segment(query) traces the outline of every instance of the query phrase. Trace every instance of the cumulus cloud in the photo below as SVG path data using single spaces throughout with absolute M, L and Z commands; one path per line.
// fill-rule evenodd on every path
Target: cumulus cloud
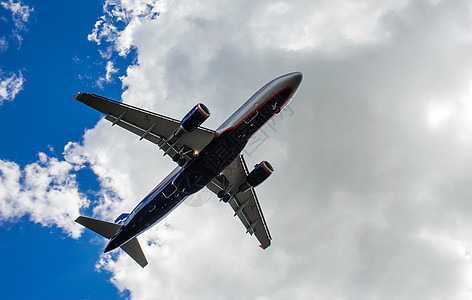
M 5 101 L 9 101 L 13 100 L 16 96 L 23 88 L 24 81 L 25 81 L 21 71 L 18 72 L 18 74 L 11 74 L 6 76 L 0 71 L 0 105 Z
M 137 63 L 128 68 L 123 84 L 127 89 L 121 98 L 126 102 L 178 118 L 197 101 L 204 101 L 212 111 L 212 118 L 204 125 L 215 128 L 261 86 L 277 75 L 296 70 L 304 72 L 304 80 L 295 100 L 289 105 L 292 112 L 264 133 L 270 136 L 246 157 L 250 165 L 266 158 L 277 169 L 273 176 L 257 190 L 273 239 L 273 245 L 265 251 L 260 250 L 254 237 L 248 236 L 229 208 L 215 198 L 203 207 L 181 206 L 158 225 L 141 236 L 140 240 L 150 264 L 143 270 L 123 253 L 103 254 L 96 266 L 111 272 L 112 282 L 121 290 L 128 290 L 134 299 L 154 299 L 157 293 L 165 298 L 354 299 L 469 299 L 472 270 L 470 240 L 472 233 L 470 187 L 472 155 L 470 102 L 472 78 L 470 56 L 472 41 L 469 33 L 471 6 L 468 1 L 362 1 L 355 4 L 345 1 L 272 1 L 224 3 L 209 0 L 181 2 L 127 1 L 106 1 L 104 21 L 117 28 L 121 21 L 127 25 L 107 34 L 101 22 L 96 31 L 97 41 L 109 40 L 117 54 L 134 47 L 138 49 Z M 94 214 L 108 220 L 132 209 L 146 193 L 172 169 L 173 164 L 149 143 L 138 141 L 138 137 L 101 120 L 96 127 L 85 134 L 83 144 L 74 148 L 75 158 L 87 160 L 102 184 L 101 198 L 94 209 Z
M 22 170 L 18 164 L 10 161 L 0 160 L 0 221 L 13 221 L 27 215 L 31 221 L 46 226 L 57 226 L 73 238 L 78 238 L 83 230 L 80 226 L 74 223 L 74 219 L 80 214 L 80 210 L 88 206 L 89 202 L 84 195 L 79 192 L 75 173 L 83 166 L 79 162 L 77 156 L 72 153 L 67 155 L 71 160 L 60 161 L 56 158 L 50 157 L 43 153 L 39 153 L 39 161 L 26 165 Z M 65 151 L 71 148 L 72 144 L 66 146 Z
M 290 50 L 297 50 L 318 49 L 324 51 L 332 51 L 338 48 L 353 45 L 361 45 L 367 43 L 372 43 L 388 39 L 390 33 L 381 25 L 381 19 L 385 16 L 400 10 L 408 4 L 409 0 L 397 1 L 391 0 L 378 2 L 366 1 L 358 1 L 354 2 L 345 0 L 327 1 L 313 1 L 309 2 L 301 0 L 299 1 L 276 1 L 261 5 L 251 12 L 252 16 L 250 23 L 255 44 L 260 47 L 275 48 Z
M 91 34 L 88 35 L 89 41 L 93 41 L 100 45 L 103 41 L 111 43 L 111 48 L 102 54 L 109 53 L 110 50 L 117 50 L 121 56 L 127 56 L 133 42 L 130 33 L 133 27 L 137 26 L 141 23 L 150 21 L 155 19 L 163 8 L 162 1 L 154 0 L 124 1 L 116 0 L 106 0 L 103 7 L 104 13 L 95 24 Z M 119 24 L 125 24 L 125 28 L 120 28 Z

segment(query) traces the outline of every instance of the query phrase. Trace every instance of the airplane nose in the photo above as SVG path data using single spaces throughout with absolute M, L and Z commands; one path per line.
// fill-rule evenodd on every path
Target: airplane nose
M 303 78 L 303 74 L 300 72 L 293 72 L 291 76 L 291 81 L 296 90 L 296 88 L 299 86 Z

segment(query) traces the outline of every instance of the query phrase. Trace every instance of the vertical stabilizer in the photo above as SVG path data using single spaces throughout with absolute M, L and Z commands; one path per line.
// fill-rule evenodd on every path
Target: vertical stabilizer
M 116 224 L 123 225 L 123 224 L 129 216 L 131 214 L 127 213 L 124 213 L 120 215 L 115 221 Z

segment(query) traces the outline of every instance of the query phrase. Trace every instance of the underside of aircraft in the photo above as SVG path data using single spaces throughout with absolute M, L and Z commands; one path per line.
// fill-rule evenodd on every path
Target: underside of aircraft
M 147 261 L 136 237 L 159 222 L 188 197 L 206 187 L 217 195 L 220 200 L 230 205 L 246 229 L 246 233 L 255 235 L 263 249 L 269 248 L 272 239 L 258 199 L 254 190 L 274 172 L 272 165 L 266 161 L 261 162 L 249 170 L 241 153 L 251 137 L 290 102 L 301 82 L 303 76 L 299 71 L 278 77 L 266 84 L 249 99 L 229 118 L 216 131 L 200 126 L 210 115 L 209 109 L 202 103 L 196 104 L 180 121 L 97 95 L 85 93 L 79 93 L 73 96 L 77 100 L 105 114 L 105 119 L 139 136 L 140 141 L 145 139 L 155 144 L 163 153 L 177 163 L 177 167 L 142 200 L 131 212 L 120 215 L 113 223 L 81 216 L 76 219 L 78 223 L 109 239 L 105 252 L 120 247 L 142 267 L 147 266 Z

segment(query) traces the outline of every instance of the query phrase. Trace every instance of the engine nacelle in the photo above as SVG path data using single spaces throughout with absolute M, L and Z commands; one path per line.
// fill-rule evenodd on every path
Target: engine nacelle
M 266 161 L 262 161 L 261 163 L 257 164 L 254 168 L 248 175 L 246 179 L 246 182 L 249 186 L 254 187 L 258 186 L 260 184 L 264 181 L 272 174 L 274 170 L 270 163 Z
M 210 116 L 210 112 L 208 108 L 203 104 L 199 103 L 189 111 L 180 122 L 180 127 L 186 132 L 190 132 L 194 130 L 199 126 Z

